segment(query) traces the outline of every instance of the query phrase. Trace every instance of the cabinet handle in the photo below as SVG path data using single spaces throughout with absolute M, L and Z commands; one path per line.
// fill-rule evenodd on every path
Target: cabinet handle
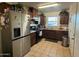
M 73 41 L 75 38 L 72 38 Z

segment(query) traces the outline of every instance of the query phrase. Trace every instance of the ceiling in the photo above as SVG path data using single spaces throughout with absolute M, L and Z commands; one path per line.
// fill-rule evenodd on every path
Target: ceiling
M 56 3 L 61 4 L 59 6 L 46 8 L 42 9 L 39 9 L 40 11 L 44 12 L 48 12 L 55 11 L 53 12 L 58 11 L 60 11 L 64 9 L 68 9 L 69 7 L 72 3 L 73 2 L 20 2 L 22 4 L 26 6 L 31 6 L 38 9 L 38 7 L 38 6 L 42 6 L 43 5 Z M 12 4 L 16 3 L 15 4 L 19 2 L 13 2 L 15 3 L 11 3 Z
M 46 8 L 42 9 L 39 9 L 40 11 L 45 12 L 58 11 L 65 9 L 69 9 L 69 6 L 73 3 L 71 2 L 26 2 L 22 4 L 25 5 L 31 6 L 37 8 L 38 6 L 42 6 L 43 5 L 56 3 L 61 4 L 59 6 Z

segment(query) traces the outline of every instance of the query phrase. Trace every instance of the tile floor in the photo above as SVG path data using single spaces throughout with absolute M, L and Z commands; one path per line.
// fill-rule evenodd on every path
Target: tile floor
M 70 57 L 70 52 L 68 47 L 64 47 L 62 46 L 60 41 L 56 42 L 53 42 L 46 40 L 44 37 L 40 42 L 34 45 L 31 49 L 25 56 L 26 57 Z

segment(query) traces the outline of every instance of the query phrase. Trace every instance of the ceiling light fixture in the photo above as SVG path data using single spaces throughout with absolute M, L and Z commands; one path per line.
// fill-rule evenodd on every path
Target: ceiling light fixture
M 38 7 L 39 9 L 51 7 L 58 6 L 60 4 L 54 3 L 56 4 L 47 5 Z

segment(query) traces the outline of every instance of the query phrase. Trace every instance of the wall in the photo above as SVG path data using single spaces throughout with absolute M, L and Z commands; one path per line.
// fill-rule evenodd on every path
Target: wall
M 52 27 L 48 27 L 47 24 L 47 17 L 51 16 L 55 16 L 58 17 L 58 25 L 60 25 L 59 22 L 60 24 L 59 13 L 61 11 L 53 12 L 54 11 L 50 12 L 44 13 L 46 17 L 46 28 L 50 28 L 53 29 L 51 28 L 55 29 L 60 27 L 58 26 Z
M 69 32 L 70 36 L 69 34 L 70 42 L 70 48 L 71 56 L 78 57 L 79 57 L 79 3 L 75 3 L 77 2 L 73 3 L 70 7 L 70 20 L 69 24 L 70 22 L 69 27 Z M 74 9 L 74 7 L 75 7 L 75 8 Z
M 44 13 L 46 17 L 47 16 L 58 16 L 60 11 L 54 12 L 53 11 L 51 12 Z
M 79 2 L 75 4 L 78 4 L 76 5 L 77 9 L 76 16 L 76 23 L 75 26 L 76 24 L 75 29 L 75 38 L 74 51 L 74 55 L 75 57 L 79 57 Z
M 74 47 L 75 35 L 75 29 L 76 17 L 76 10 L 77 12 L 76 7 L 77 9 L 76 3 L 73 3 L 70 7 L 69 11 L 70 13 L 69 26 L 69 46 L 71 54 L 71 56 L 74 56 Z M 75 7 L 75 8 L 74 9 L 74 7 Z

